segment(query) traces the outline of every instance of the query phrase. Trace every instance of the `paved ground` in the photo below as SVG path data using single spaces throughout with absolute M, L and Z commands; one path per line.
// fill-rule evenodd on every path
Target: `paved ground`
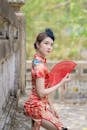
M 78 104 L 80 103 L 73 103 L 75 104 L 71 103 L 55 102 L 54 106 L 57 110 L 59 114 L 60 116 L 61 114 L 61 119 L 65 126 L 69 128 L 69 130 L 87 130 L 87 104 L 82 103 Z M 26 99 L 28 95 L 27 95 L 29 91 L 29 89 L 26 89 L 26 94 L 21 97 L 19 101 L 18 109 L 16 115 L 15 121 L 14 128 L 13 130 L 31 130 L 30 127 L 31 122 L 30 118 L 25 116 L 23 112 L 23 104 Z M 43 128 L 40 129 L 43 130 Z

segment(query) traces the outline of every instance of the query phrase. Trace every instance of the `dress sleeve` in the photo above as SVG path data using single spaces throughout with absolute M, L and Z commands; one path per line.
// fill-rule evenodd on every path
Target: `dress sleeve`
M 40 78 L 41 77 L 45 78 L 45 68 L 44 63 L 37 59 L 34 59 L 33 64 L 33 69 L 35 77 L 36 78 Z

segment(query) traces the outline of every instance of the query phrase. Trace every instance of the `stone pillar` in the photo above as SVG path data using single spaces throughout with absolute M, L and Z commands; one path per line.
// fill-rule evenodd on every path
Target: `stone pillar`
M 13 8 L 19 22 L 18 25 L 19 23 L 18 28 L 18 37 L 20 48 L 20 68 L 19 72 L 20 70 L 19 78 L 20 76 L 19 83 L 19 89 L 18 93 L 21 93 L 19 92 L 24 93 L 25 91 L 25 85 L 26 87 L 25 81 L 25 77 L 26 73 L 25 75 L 26 71 L 25 73 L 26 58 L 26 48 L 25 50 L 26 45 L 24 44 L 26 44 L 25 33 L 25 18 L 23 13 L 21 13 L 20 8 L 24 5 L 25 1 L 26 0 L 18 0 L 12 1 L 14 0 L 8 0 L 9 3 Z
M 20 46 L 20 78 L 19 85 L 21 93 L 24 93 L 25 91 L 25 86 L 26 86 L 25 82 L 25 78 L 26 72 L 25 73 L 26 69 L 26 44 L 25 31 L 25 18 L 23 14 L 24 13 L 17 13 L 17 15 L 19 22 L 19 38 L 20 44 L 19 42 Z

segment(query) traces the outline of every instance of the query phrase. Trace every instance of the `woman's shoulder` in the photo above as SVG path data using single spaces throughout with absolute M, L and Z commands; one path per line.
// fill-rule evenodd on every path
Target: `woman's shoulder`
M 41 64 L 43 64 L 44 63 L 44 59 L 40 56 L 36 54 L 35 54 L 32 61 L 32 64 L 36 65 Z
M 39 56 L 35 54 L 32 61 L 32 64 L 36 66 L 36 65 L 43 64 L 42 60 Z
M 32 64 L 37 65 L 42 63 L 42 61 L 40 59 L 36 58 L 35 57 L 32 61 Z

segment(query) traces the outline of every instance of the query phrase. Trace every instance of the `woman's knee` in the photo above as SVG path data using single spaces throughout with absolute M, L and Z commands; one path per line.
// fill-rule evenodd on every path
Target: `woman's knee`
M 42 120 L 41 126 L 47 129 L 48 130 L 58 130 L 58 128 L 56 128 L 56 126 L 54 124 L 47 120 L 43 119 Z

